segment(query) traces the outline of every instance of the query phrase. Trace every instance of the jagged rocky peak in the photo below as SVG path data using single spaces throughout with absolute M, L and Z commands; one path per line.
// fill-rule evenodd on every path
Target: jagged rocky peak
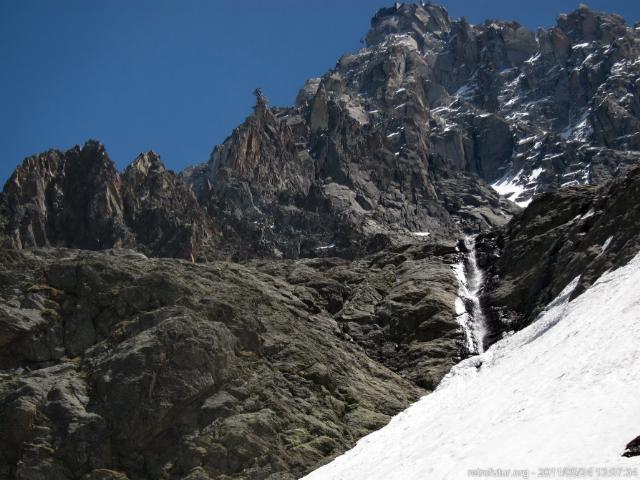
M 207 173 L 209 182 L 214 188 L 233 179 L 242 179 L 251 182 L 252 188 L 267 195 L 275 195 L 285 191 L 306 194 L 310 186 L 310 177 L 315 171 L 299 154 L 292 129 L 287 122 L 277 118 L 274 110 L 269 108 L 267 99 L 258 88 L 256 92 L 256 103 L 253 114 L 248 117 L 243 124 L 236 128 L 223 144 L 215 147 L 208 163 Z
M 459 61 L 457 66 L 463 66 L 465 61 L 470 61 L 472 65 L 484 60 L 496 63 L 495 67 L 499 69 L 507 68 L 522 64 L 537 47 L 535 35 L 517 22 L 510 21 L 488 20 L 478 25 L 471 25 L 465 18 L 453 20 L 444 7 L 432 4 L 397 3 L 394 7 L 381 9 L 372 19 L 372 27 L 365 38 L 369 47 L 389 42 L 395 36 L 410 36 L 423 53 L 428 54 L 434 52 L 442 51 Z
M 27 158 L 16 170 L 5 186 L 3 199 L 10 218 L 5 228 L 6 242 L 12 247 L 67 246 L 95 249 L 127 244 L 131 239 L 122 222 L 121 180 L 115 166 L 108 156 L 102 144 L 91 139 L 82 147 L 77 146 L 65 152 L 51 150 L 39 155 Z
M 185 184 L 183 180 L 165 167 L 159 156 L 155 152 L 151 151 L 139 155 L 125 170 L 122 176 L 124 185 L 122 192 L 124 204 L 124 220 L 134 236 L 137 248 L 150 255 L 162 257 L 175 257 L 193 260 L 205 260 L 214 256 L 215 252 L 214 244 L 217 230 L 212 220 L 198 201 L 193 191 Z
M 315 77 L 307 80 L 303 86 L 299 91 L 295 101 L 295 106 L 302 106 L 308 103 L 312 100 L 316 93 L 319 87 L 322 80 L 320 77 Z
M 158 155 L 153 152 L 142 153 L 121 175 L 100 142 L 91 139 L 81 147 L 77 146 L 65 152 L 53 150 L 26 159 L 9 180 L 0 199 L 0 210 L 3 244 L 15 248 L 50 247 L 70 247 L 95 250 L 110 248 L 136 248 L 150 255 L 193 259 L 212 255 L 211 238 L 215 229 L 187 185 L 171 171 L 166 170 Z
M 5 194 L 12 194 L 16 193 L 23 189 L 32 178 L 37 177 L 47 179 L 55 177 L 60 174 L 60 170 L 64 167 L 63 155 L 60 151 L 54 150 L 49 151 L 36 155 L 28 157 L 17 167 L 5 185 Z M 34 187 L 38 188 L 37 182 Z
M 69 174 L 73 175 L 90 174 L 104 174 L 103 180 L 113 179 L 117 174 L 117 170 L 107 154 L 103 145 L 95 140 L 89 140 L 82 147 L 77 146 L 65 152 L 57 150 L 49 150 L 43 153 L 26 158 L 16 169 L 5 186 L 5 193 L 18 193 L 23 188 L 27 187 L 28 192 L 23 192 L 27 194 L 33 191 L 26 186 L 37 180 L 45 181 Z M 41 182 L 38 186 L 45 186 Z
M 161 196 L 184 191 L 183 181 L 197 195 L 197 210 L 220 228 L 223 255 L 231 258 L 330 255 L 356 256 L 388 244 L 395 238 L 422 232 L 442 238 L 483 230 L 507 221 L 518 208 L 496 195 L 496 191 L 523 206 L 543 192 L 574 184 L 598 184 L 622 173 L 640 158 L 640 92 L 636 80 L 640 77 L 639 36 L 615 15 L 596 13 L 582 7 L 558 20 L 558 26 L 535 34 L 515 22 L 491 20 L 471 26 L 465 19 L 452 20 L 442 6 L 404 3 L 380 11 L 374 16 L 365 48 L 342 57 L 331 71 L 304 84 L 293 107 L 273 109 L 259 89 L 253 113 L 220 145 L 215 147 L 208 162 L 187 169 L 177 177 L 164 169 L 155 153 L 144 154 L 120 177 L 114 167 L 100 180 L 112 178 L 106 202 L 120 219 L 123 191 L 136 191 L 162 206 L 155 211 L 171 216 L 184 210 Z M 24 222 L 10 209 L 2 223 L 13 233 Z M 53 161 L 38 178 L 52 178 L 65 169 Z M 127 212 L 135 211 L 142 202 L 131 200 L 128 204 Z M 177 219 L 164 219 L 171 224 L 181 224 Z M 112 244 L 108 239 L 90 245 Z
M 125 169 L 124 176 L 135 175 L 140 175 L 144 177 L 150 174 L 164 172 L 166 168 L 159 155 L 153 151 L 142 153 Z
M 159 155 L 152 151 L 143 153 L 139 154 L 137 158 L 132 163 L 127 166 L 122 174 L 122 176 L 128 186 L 134 189 L 144 185 L 148 186 L 153 179 L 163 175 L 167 170 Z
M 380 9 L 371 20 L 371 28 L 365 38 L 367 46 L 379 44 L 385 41 L 390 34 L 407 34 L 414 38 L 418 45 L 422 47 L 428 43 L 428 35 L 439 37 L 446 33 L 450 30 L 452 21 L 447 12 L 443 7 L 429 3 L 402 3 L 398 2 L 393 7 Z
M 623 174 L 640 160 L 640 31 L 621 27 L 618 17 L 579 9 L 536 35 L 517 23 L 491 20 L 475 25 L 451 19 L 443 8 L 428 4 L 398 4 L 375 15 L 365 48 L 341 58 L 328 73 L 305 83 L 293 107 L 274 108 L 259 89 L 254 110 L 212 153 L 208 161 L 175 175 L 153 151 L 142 153 L 120 174 L 100 143 L 92 141 L 64 152 L 52 150 L 23 161 L 0 194 L 0 245 L 12 247 L 0 253 L 0 424 L 9 426 L 0 437 L 0 477 L 16 472 L 16 478 L 42 478 L 44 472 L 63 478 L 272 478 L 293 479 L 342 452 L 425 392 L 433 390 L 454 364 L 482 342 L 490 344 L 508 332 L 522 328 L 571 280 L 579 276 L 577 295 L 605 271 L 624 264 L 640 247 L 640 169 Z M 487 319 L 477 336 L 463 334 L 464 318 Z M 72 247 L 96 252 L 55 249 L 18 251 L 29 247 Z
M 617 14 L 592 10 L 582 3 L 579 8 L 570 13 L 560 15 L 555 26 L 547 30 L 541 28 L 538 33 L 539 48 L 542 56 L 555 60 L 559 64 L 576 69 L 576 61 L 582 62 L 591 58 L 591 64 L 597 64 L 606 59 L 602 68 L 608 68 L 613 64 L 621 60 L 638 55 L 640 45 L 638 41 L 638 33 L 635 28 L 627 26 L 624 18 Z
M 606 43 L 611 43 L 622 38 L 627 36 L 629 30 L 623 17 L 617 14 L 600 12 L 592 10 L 585 4 L 581 4 L 578 9 L 568 14 L 563 14 L 558 17 L 557 21 L 557 25 L 574 43 L 600 41 Z

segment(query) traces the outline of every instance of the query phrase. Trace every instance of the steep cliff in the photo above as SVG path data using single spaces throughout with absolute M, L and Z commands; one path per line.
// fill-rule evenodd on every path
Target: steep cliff
M 397 4 L 374 15 L 362 50 L 342 57 L 326 75 L 305 82 L 293 106 L 273 108 L 258 88 L 254 110 L 205 161 L 176 174 L 165 167 L 155 152 L 143 153 L 121 173 L 95 140 L 65 152 L 51 150 L 24 160 L 0 192 L 0 398 L 0 431 L 0 478 L 41 478 L 98 480 L 239 478 L 286 480 L 298 477 L 341 453 L 421 395 L 433 391 L 452 366 L 475 351 L 466 338 L 467 322 L 484 322 L 476 350 L 530 324 L 544 307 L 576 278 L 575 298 L 607 271 L 626 264 L 639 251 L 640 150 L 640 26 L 628 27 L 620 16 L 581 8 L 559 18 L 555 27 L 533 33 L 517 23 L 492 20 L 474 26 L 433 4 Z

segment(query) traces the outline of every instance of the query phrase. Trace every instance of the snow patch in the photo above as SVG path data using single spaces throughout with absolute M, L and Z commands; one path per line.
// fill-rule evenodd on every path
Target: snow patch
M 595 214 L 595 210 L 592 208 L 586 213 L 582 216 L 579 218 L 582 220 L 589 218 Z
M 474 470 L 491 468 L 527 470 L 527 478 L 533 478 L 541 469 L 578 467 L 592 470 L 594 478 L 598 469 L 609 468 L 637 471 L 640 466 L 640 457 L 625 458 L 621 457 L 627 443 L 637 436 L 640 422 L 637 394 L 640 389 L 640 324 L 637 320 L 640 306 L 640 254 L 626 266 L 605 274 L 589 289 L 572 301 L 568 301 L 577 281 L 572 282 L 532 325 L 499 341 L 483 354 L 462 361 L 445 378 L 435 392 L 426 396 L 393 419 L 387 426 L 361 439 L 353 449 L 305 477 L 309 480 L 419 480 L 458 480 L 469 477 Z
M 536 180 L 544 171 L 544 169 L 540 167 L 533 170 L 529 177 L 530 180 Z
M 520 140 L 518 143 L 518 145 L 522 145 L 531 143 L 535 141 L 536 140 L 536 136 L 532 136 Z
M 571 140 L 586 141 L 591 134 L 592 130 L 588 116 L 590 111 L 586 110 L 588 111 L 583 112 L 575 124 L 571 124 L 564 129 L 559 135 L 565 140 Z
M 532 65 L 533 64 L 542 56 L 541 53 L 536 53 L 536 54 L 529 58 L 530 59 L 525 60 L 525 63 Z
M 526 208 L 532 200 L 531 199 L 520 201 L 517 200 L 526 189 L 520 182 L 523 174 L 522 169 L 512 178 L 505 178 L 491 185 L 492 188 L 497 192 L 523 208 Z
M 468 99 L 472 98 L 475 94 L 475 87 L 468 84 L 466 84 L 462 86 L 456 91 L 455 95 L 464 99 Z

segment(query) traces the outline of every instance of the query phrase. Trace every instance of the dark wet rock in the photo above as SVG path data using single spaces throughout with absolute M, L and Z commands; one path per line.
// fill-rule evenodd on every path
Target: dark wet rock
M 640 455 L 640 436 L 639 436 L 635 438 L 635 439 L 628 443 L 622 456 L 627 457 L 632 457 Z

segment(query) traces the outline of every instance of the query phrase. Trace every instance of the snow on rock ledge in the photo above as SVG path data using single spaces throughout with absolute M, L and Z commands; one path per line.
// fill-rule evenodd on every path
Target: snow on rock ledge
M 307 480 L 438 479 L 458 480 L 472 476 L 480 470 L 514 469 L 528 470 L 529 479 L 545 468 L 592 468 L 592 477 L 597 477 L 598 467 L 619 467 L 640 470 L 640 457 L 621 458 L 627 443 L 640 434 L 640 407 L 636 398 L 640 388 L 640 296 L 640 253 L 626 266 L 604 275 L 588 290 L 572 302 L 568 301 L 575 281 L 527 328 L 498 342 L 483 354 L 465 360 L 456 366 L 434 393 L 425 397 L 397 416 L 384 428 L 365 437 L 351 450 L 307 476 Z

